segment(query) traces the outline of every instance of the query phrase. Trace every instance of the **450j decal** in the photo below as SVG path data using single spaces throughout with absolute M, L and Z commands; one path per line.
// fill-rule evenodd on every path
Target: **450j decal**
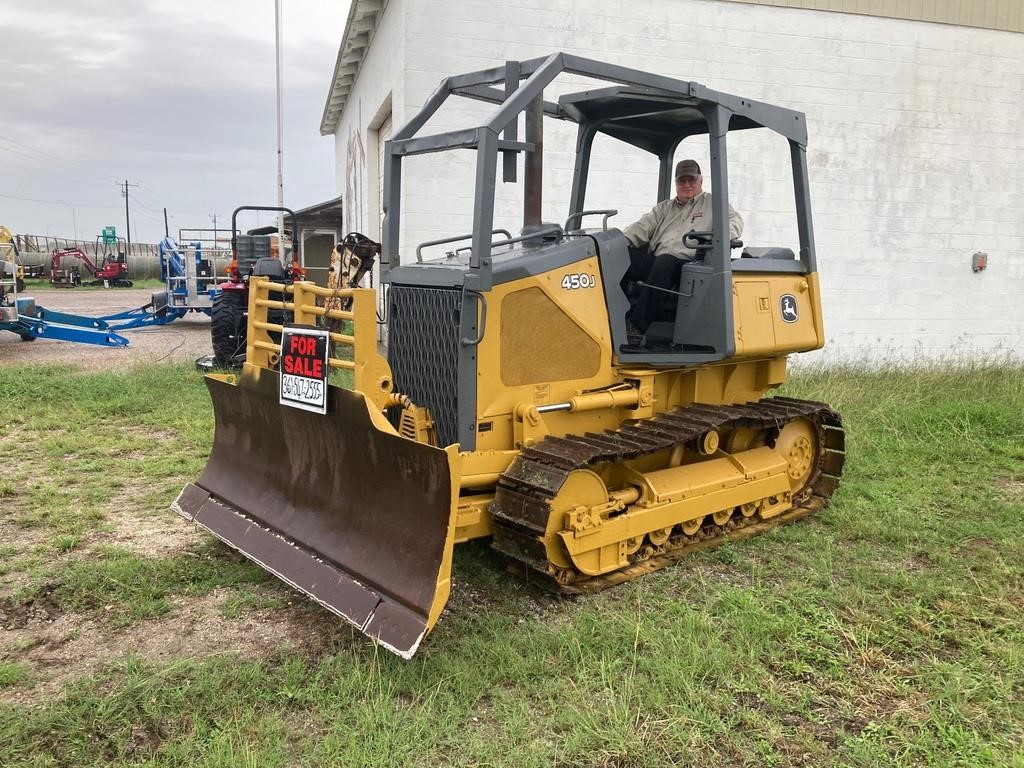
M 561 282 L 561 287 L 566 290 L 572 290 L 596 287 L 596 279 L 595 275 L 584 273 L 565 274 Z

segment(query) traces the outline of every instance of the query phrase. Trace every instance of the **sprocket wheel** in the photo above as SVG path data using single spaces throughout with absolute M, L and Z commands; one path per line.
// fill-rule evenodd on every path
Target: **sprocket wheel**
M 813 425 L 808 420 L 797 420 L 788 423 L 783 427 L 776 441 L 775 449 L 788 461 L 787 473 L 793 492 L 797 492 L 808 484 L 816 467 L 820 450 L 817 433 Z

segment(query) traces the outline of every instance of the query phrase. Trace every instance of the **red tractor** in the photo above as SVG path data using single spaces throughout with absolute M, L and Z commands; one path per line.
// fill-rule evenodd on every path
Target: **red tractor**
M 252 277 L 263 277 L 278 283 L 291 283 L 306 279 L 298 246 L 303 240 L 303 224 L 291 209 L 261 206 L 240 206 L 232 214 L 232 260 L 227 270 L 228 280 L 219 284 L 220 292 L 213 299 L 211 318 L 212 364 L 222 367 L 236 367 L 245 362 L 247 351 L 247 329 L 249 302 L 249 282 Z M 371 271 L 381 245 L 358 233 L 351 232 L 337 246 L 340 259 L 336 286 L 346 288 L 357 287 L 365 275 Z M 286 213 L 293 234 L 291 252 L 287 253 L 279 233 L 239 235 L 237 225 L 238 213 L 249 210 Z M 292 321 L 292 311 L 274 308 L 268 311 L 268 322 L 277 325 Z M 276 343 L 280 340 L 280 332 L 270 331 L 270 339 Z M 348 311 L 350 299 L 341 299 L 340 308 Z
M 85 268 L 93 277 L 86 285 L 117 287 L 132 287 L 133 283 L 128 279 L 128 269 L 126 252 L 106 253 L 98 266 L 85 251 L 78 246 L 54 250 L 51 255 L 50 274 L 51 285 L 55 287 L 71 287 L 82 284 L 81 267 Z M 62 267 L 62 261 L 67 257 L 74 257 L 82 266 Z
M 251 276 L 265 277 L 275 282 L 288 283 L 302 279 L 304 271 L 300 265 L 299 238 L 295 239 L 290 261 L 285 262 L 281 234 L 242 235 L 238 233 L 237 222 L 238 214 L 243 211 L 265 211 L 286 213 L 293 223 L 296 216 L 291 209 L 265 206 L 241 206 L 232 213 L 232 260 L 227 269 L 228 280 L 219 284 L 220 292 L 213 299 L 211 318 L 211 335 L 215 363 L 221 366 L 236 366 L 245 361 L 247 334 L 248 300 L 248 286 Z M 268 321 L 279 324 L 291 319 L 282 310 L 273 310 Z

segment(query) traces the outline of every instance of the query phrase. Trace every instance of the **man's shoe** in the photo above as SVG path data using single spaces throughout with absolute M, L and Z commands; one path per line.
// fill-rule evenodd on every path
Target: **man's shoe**
M 626 321 L 627 341 L 629 346 L 638 346 L 642 345 L 644 338 L 644 332 L 637 327 L 632 321 L 627 318 Z
M 676 345 L 674 345 L 670 339 L 645 339 L 644 344 L 644 350 L 648 352 L 667 353 L 678 351 Z
M 657 354 L 676 353 L 681 351 L 681 346 L 672 343 L 670 339 L 649 339 L 645 337 L 641 337 L 638 341 L 634 342 L 631 338 L 630 343 L 620 346 L 620 352 L 631 354 Z

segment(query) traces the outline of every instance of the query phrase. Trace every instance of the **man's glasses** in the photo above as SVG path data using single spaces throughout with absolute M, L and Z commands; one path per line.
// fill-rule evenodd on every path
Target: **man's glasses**
M 681 185 L 686 184 L 696 184 L 700 180 L 696 177 L 682 177 L 676 179 L 676 183 Z

